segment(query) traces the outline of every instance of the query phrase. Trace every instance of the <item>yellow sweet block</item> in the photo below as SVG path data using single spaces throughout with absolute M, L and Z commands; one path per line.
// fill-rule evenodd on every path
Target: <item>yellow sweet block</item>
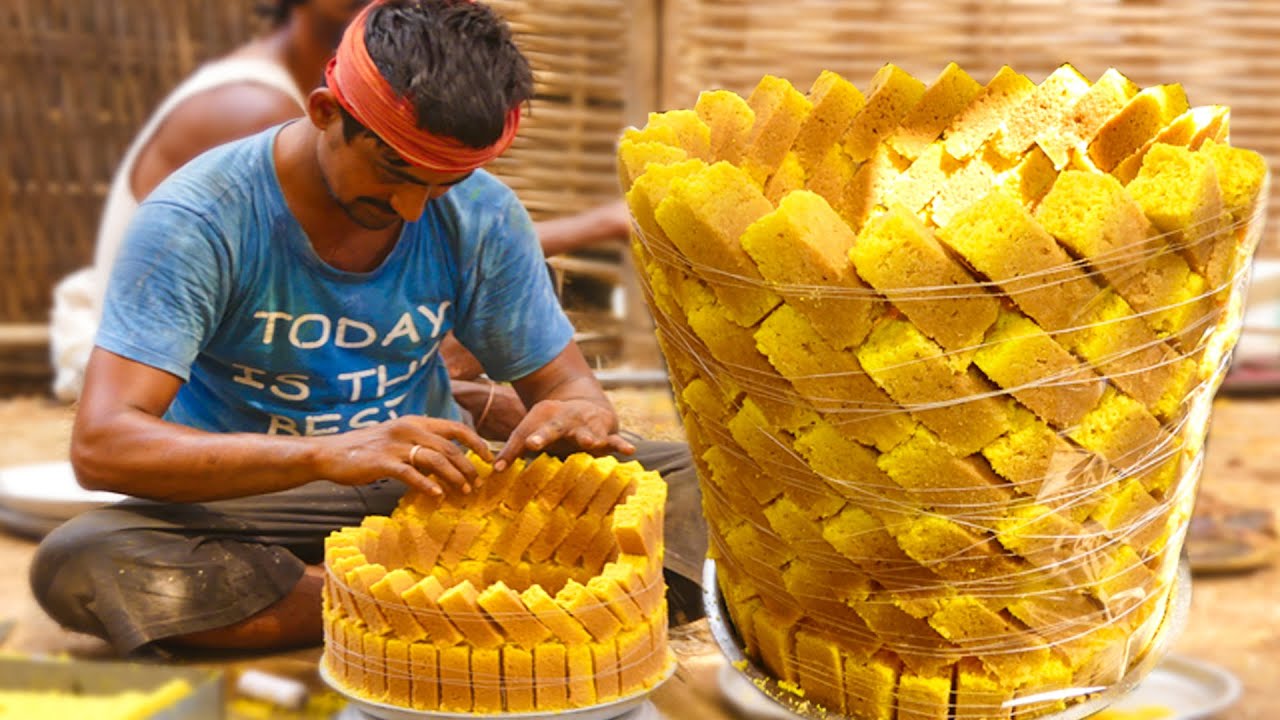
M 1267 173 L 1267 162 L 1257 153 L 1246 149 L 1236 148 L 1207 138 L 1200 149 L 1212 158 L 1224 205 L 1230 212 L 1233 221 L 1238 223 L 1247 221 L 1253 213 L 1258 202 Z
M 866 105 L 866 98 L 855 86 L 836 73 L 824 70 L 813 83 L 808 94 L 812 109 L 801 128 L 793 145 L 794 150 L 803 169 L 808 170 L 820 164 L 828 152 L 835 147 L 857 114 Z
M 983 580 L 990 578 L 994 583 L 1008 582 L 1002 579 L 1022 571 L 1022 566 L 1013 558 L 1004 553 L 1002 548 L 992 539 L 952 520 L 936 515 L 923 515 L 900 530 L 889 528 L 901 548 L 911 557 L 945 579 L 969 583 L 976 588 L 981 587 Z
M 1012 169 L 1001 172 L 998 178 L 998 186 L 1020 198 L 1022 203 L 1029 209 L 1034 209 L 1051 187 L 1059 174 L 1046 154 L 1037 146 L 1033 146 Z
M 965 107 L 953 118 L 943 134 L 947 154 L 958 159 L 967 159 L 977 151 L 1000 127 L 1005 118 L 1037 89 L 1035 83 L 1006 65 L 997 72 L 972 102 Z
M 857 237 L 821 196 L 808 191 L 796 191 L 781 200 L 777 208 L 748 227 L 741 239 L 742 248 L 752 257 L 764 279 L 781 285 L 822 286 L 825 297 L 804 290 L 783 293 L 788 303 L 805 315 L 824 338 L 837 348 L 850 348 L 864 339 L 874 321 L 883 311 L 883 304 L 860 279 L 849 260 L 849 251 Z
M 1190 359 L 1182 359 L 1135 314 L 1132 307 L 1112 289 L 1107 289 L 1082 314 L 1079 321 L 1080 330 L 1063 335 L 1062 340 L 1073 352 L 1089 361 L 1117 386 L 1159 417 L 1170 417 L 1178 408 L 1195 378 L 1191 375 L 1195 365 Z
M 533 650 L 534 668 L 534 684 L 535 704 L 538 711 L 552 711 L 566 709 L 568 704 L 567 646 L 554 643 L 542 643 Z
M 575 581 L 569 581 L 556 595 L 554 602 L 582 624 L 597 642 L 602 642 L 611 639 L 621 630 L 622 624 L 614 614 L 583 585 Z
M 690 157 L 711 162 L 711 134 L 710 129 L 694 110 L 677 109 L 659 113 L 650 113 L 645 129 L 660 128 L 669 128 L 674 138 L 673 144 L 683 150 Z
M 478 714 L 502 712 L 504 708 L 503 697 L 503 679 L 501 653 L 500 648 L 486 649 L 476 648 L 471 650 L 470 678 L 472 694 L 472 711 Z
M 456 646 L 440 650 L 438 655 L 439 685 L 440 696 L 439 709 L 449 712 L 470 712 L 473 707 L 473 701 L 471 665 L 472 649 L 466 646 Z
M 839 351 L 824 340 L 804 315 L 786 302 L 764 320 L 755 334 L 755 344 L 767 357 L 773 368 L 789 380 L 801 397 L 816 410 L 825 414 L 829 422 L 839 420 L 839 429 L 859 441 L 884 449 L 901 441 L 909 432 L 913 421 L 898 410 L 893 399 L 869 377 L 853 354 Z M 811 413 L 806 422 L 786 429 L 799 430 L 817 420 Z M 761 415 L 765 414 L 766 405 L 760 407 Z
M 1167 515 L 1170 504 L 1154 499 L 1139 480 L 1132 479 L 1121 483 L 1115 491 L 1107 495 L 1089 517 L 1107 530 L 1112 537 L 1123 540 L 1135 548 L 1146 552 L 1166 531 L 1163 521 Z
M 381 701 L 385 699 L 388 691 L 388 674 L 386 664 L 386 640 L 382 636 L 367 632 L 362 634 L 362 658 L 365 664 L 364 682 L 362 695 L 376 701 Z
M 894 206 L 885 214 L 868 222 L 848 254 L 861 278 L 879 290 L 920 329 L 948 350 L 955 351 L 978 345 L 987 329 L 996 319 L 998 306 L 996 301 L 960 264 L 950 257 L 934 237 L 933 233 L 910 212 Z
M 466 549 L 462 563 L 470 561 L 479 563 L 483 566 L 488 563 L 497 546 L 497 542 L 506 529 L 508 523 L 503 520 L 495 520 L 487 523 L 481 533 Z
M 907 490 L 913 506 L 931 509 L 948 516 L 965 517 L 971 515 L 982 517 L 993 506 L 1002 506 L 1013 498 L 1014 490 L 984 463 L 972 456 L 962 457 L 956 455 L 954 450 L 926 428 L 919 427 L 910 439 L 878 457 L 878 466 L 899 485 Z
M 842 139 L 844 150 L 853 162 L 860 163 L 869 158 L 879 143 L 899 126 L 903 117 L 919 103 L 925 92 L 925 84 L 892 64 L 886 64 L 872 78 L 865 104 L 854 118 Z
M 397 637 L 409 642 L 420 640 L 427 636 L 427 632 L 414 618 L 409 608 L 405 603 L 402 595 L 419 580 L 412 573 L 402 568 L 396 568 L 370 586 L 370 592 Z
M 559 503 L 559 507 L 567 512 L 570 517 L 577 517 L 582 514 L 593 497 L 615 468 L 619 464 L 617 459 L 611 456 L 605 456 L 596 459 L 585 467 L 583 471 L 576 481 Z
M 857 352 L 858 359 L 871 378 L 921 422 L 962 455 L 974 453 L 1007 431 L 1009 409 L 1007 400 L 992 396 L 993 387 L 971 367 L 957 371 L 943 350 L 908 322 L 890 320 L 879 325 Z
M 773 210 L 773 206 L 742 170 L 733 165 L 721 162 L 691 176 L 671 182 L 667 196 L 656 208 L 655 217 L 667 236 L 691 260 L 706 269 L 702 274 L 710 280 L 726 274 L 730 279 L 715 283 L 713 289 L 735 321 L 744 326 L 751 326 L 780 300 L 775 294 L 763 286 L 761 277 L 755 265 L 741 247 L 739 238 L 751 223 Z
M 869 579 L 853 563 L 843 563 L 838 566 L 834 560 L 820 560 L 816 562 L 797 559 L 783 570 L 783 581 L 787 592 L 794 597 L 809 618 L 822 628 L 830 628 L 833 635 L 849 646 L 858 646 L 868 653 L 876 649 L 868 644 L 870 637 L 853 637 L 852 631 L 862 623 L 848 603 L 864 600 L 873 589 Z
M 1037 505 L 1026 505 L 1010 510 L 1006 517 L 995 522 L 995 538 L 1002 546 L 1036 566 L 1047 569 L 1061 575 L 1070 575 L 1075 566 L 1092 561 L 1093 547 L 1099 542 L 1084 535 L 1084 528 L 1072 519 L 1045 506 Z
M 426 639 L 442 647 L 455 644 L 463 640 L 463 635 L 446 616 L 438 601 L 445 591 L 438 579 L 433 576 L 427 576 L 408 589 L 402 592 L 402 598 L 411 611 L 414 618 L 426 631 Z
M 564 565 L 575 565 L 579 563 L 592 538 L 599 533 L 603 524 L 601 516 L 597 515 L 584 515 L 576 519 L 564 539 L 557 547 L 555 551 L 555 562 Z
M 924 220 L 927 214 L 925 209 L 932 199 L 962 167 L 961 163 L 947 155 L 941 142 L 929 146 L 885 192 L 882 203 L 886 207 L 900 206 L 912 212 Z
M 727 427 L 737 445 L 743 449 L 759 469 L 758 473 L 750 473 L 736 480 L 745 484 L 749 492 L 762 504 L 775 498 L 782 493 L 783 487 L 776 479 L 784 474 L 804 472 L 803 464 L 796 459 L 782 434 L 773 428 L 758 405 L 752 399 L 746 399 L 739 410 L 729 422 Z
M 757 610 L 752 621 L 760 651 L 761 661 L 774 677 L 780 680 L 794 682 L 800 679 L 795 659 L 794 642 L 795 620 L 772 612 L 767 608 Z
M 363 691 L 365 680 L 365 664 L 362 641 L 364 631 L 362 626 L 348 620 L 341 620 L 335 623 L 335 650 L 343 657 L 346 667 L 346 677 L 347 687 L 353 690 Z
M 378 601 L 373 595 L 370 588 L 385 576 L 386 570 L 381 564 L 371 563 L 359 566 L 346 573 L 346 580 L 359 611 L 357 618 L 363 620 L 374 633 L 381 635 L 389 633 L 392 629 L 384 615 Z
M 1069 512 L 1076 520 L 1083 520 L 1096 503 L 1093 490 L 1106 479 L 1105 468 L 1096 456 L 1066 440 L 1058 431 L 1050 427 L 1027 410 L 1015 409 L 1009 433 L 983 448 L 981 452 L 997 473 L 1008 480 L 1018 492 L 1056 510 Z
M 912 161 L 900 155 L 886 144 L 875 146 L 869 158 L 858 167 L 845 187 L 837 202 L 831 204 L 852 229 L 858 231 L 883 208 L 888 192 L 902 179 L 903 175 L 912 165 Z
M 495 554 L 508 564 L 516 564 L 544 529 L 550 520 L 550 513 L 540 503 L 528 502 L 518 515 L 505 525 L 502 533 L 495 543 Z
M 584 645 L 575 645 L 566 647 L 566 656 L 568 691 L 568 702 L 571 707 L 587 707 L 596 704 L 596 688 L 595 684 L 593 658 L 590 646 Z
M 530 612 L 521 599 L 520 595 L 500 581 L 489 586 L 477 596 L 476 603 L 483 609 L 490 619 L 500 627 L 508 640 L 529 649 L 550 637 L 551 631 Z
M 959 113 L 967 107 L 982 91 L 984 87 L 955 63 L 950 63 L 924 92 L 920 100 L 902 119 L 898 128 L 887 141 L 896 152 L 911 159 L 917 158 L 937 139 Z
M 1126 189 L 1167 240 L 1184 254 L 1196 272 L 1204 276 L 1213 290 L 1222 289 L 1230 282 L 1234 257 L 1231 234 L 1227 230 L 1229 219 L 1217 179 L 1216 164 L 1209 153 L 1192 151 L 1186 148 L 1157 143 L 1146 153 L 1141 170 Z
M 1123 108 L 1100 127 L 1088 147 L 1087 156 L 1102 172 L 1109 172 L 1177 117 L 1189 109 L 1185 93 L 1180 85 L 1172 84 L 1146 88 L 1133 96 Z
M 937 233 L 937 238 L 960 255 L 971 265 L 994 282 L 1029 316 L 1050 332 L 1075 327 L 1079 322 L 1079 313 L 1094 301 L 1101 289 L 1073 264 L 1073 260 L 1035 220 L 1019 201 L 998 190 L 979 203 L 958 214 Z
M 1159 450 L 1172 442 L 1158 421 L 1136 400 L 1121 392 L 1108 388 L 1098 406 L 1084 417 L 1079 425 L 1066 431 L 1069 437 L 1082 446 L 1098 454 L 1115 467 L 1127 470 L 1144 467 Z
M 921 674 L 905 672 L 900 676 L 897 697 L 898 709 L 897 720 L 945 720 L 950 717 L 951 684 L 951 673 L 949 669 L 931 674 Z
M 630 488 L 632 493 L 642 478 L 653 479 L 656 474 L 645 470 L 636 460 L 615 465 L 607 477 L 602 480 L 597 490 L 592 496 L 585 510 L 586 515 L 597 516 L 605 516 L 619 503 L 625 500 Z
M 824 635 L 800 629 L 795 632 L 795 651 L 799 680 L 806 693 L 805 698 L 817 703 L 830 712 L 842 714 L 845 710 L 845 693 L 843 679 L 843 669 L 839 649 Z
M 661 548 L 662 521 L 652 513 L 642 508 L 625 503 L 614 510 L 612 523 L 612 527 L 620 552 L 649 556 Z
M 704 452 L 702 459 L 706 464 L 707 472 L 703 475 L 711 484 L 712 491 L 704 491 L 734 510 L 733 517 L 747 518 L 759 523 L 766 522 L 761 512 L 761 502 L 766 504 L 781 493 L 781 488 L 768 481 L 745 453 L 734 444 L 732 448 L 727 448 L 722 444 L 717 444 Z M 761 496 L 752 496 L 755 489 L 761 491 Z
M 521 593 L 521 601 L 537 619 L 548 628 L 559 642 L 565 644 L 580 644 L 589 641 L 591 637 L 581 622 L 571 615 L 553 599 L 541 585 L 533 585 Z
M 973 658 L 965 657 L 957 663 L 954 681 L 955 687 L 955 705 L 975 720 L 1008 720 L 1010 716 L 1010 709 L 1002 705 L 1013 697 L 1013 691 L 1006 688 L 999 678 L 988 672 L 981 662 Z
M 763 191 L 765 196 L 771 203 L 776 204 L 792 192 L 805 188 L 805 172 L 796 153 L 792 152 L 787 152 L 779 166 L 764 184 Z
M 618 152 L 619 156 L 618 165 L 620 186 L 625 194 L 633 185 L 636 179 L 644 173 L 650 165 L 670 165 L 688 159 L 688 154 L 682 149 L 665 143 L 654 141 L 639 141 L 624 137 L 619 143 Z
M 926 621 L 913 616 L 881 596 L 864 602 L 855 604 L 855 608 L 870 630 L 876 633 L 884 642 L 885 649 L 892 651 L 904 664 L 907 671 L 923 674 L 934 674 L 952 665 L 960 655 L 960 649 L 945 639 Z
M 502 691 L 505 702 L 505 711 L 509 713 L 524 713 L 533 712 L 536 708 L 534 689 L 534 671 L 533 650 L 507 644 L 500 649 Z
M 754 113 L 754 122 L 745 140 L 739 165 L 749 174 L 758 186 L 763 186 L 765 182 L 781 164 L 786 153 L 792 146 L 813 107 L 807 98 L 784 79 L 773 76 L 764 76 L 747 98 L 747 104 Z
M 409 644 L 402 640 L 392 638 L 385 640 L 385 655 L 387 692 L 386 699 L 387 703 L 403 707 L 411 707 L 412 703 L 411 684 L 411 672 Z
M 477 601 L 479 596 L 471 581 L 464 581 L 445 590 L 440 596 L 437 602 L 449 619 L 472 645 L 478 648 L 489 648 L 501 645 L 505 639 L 497 627 L 482 612 Z
M 636 628 L 624 630 L 617 635 L 616 639 L 620 684 L 620 694 L 624 696 L 633 694 L 649 686 L 653 672 L 653 651 L 650 629 L 647 623 Z
M 1036 137 L 1035 141 L 1052 161 L 1057 169 L 1063 168 L 1070 160 L 1070 150 L 1082 143 L 1087 144 L 1110 118 L 1123 109 L 1130 99 L 1139 92 L 1140 87 L 1112 67 L 1104 73 L 1055 124 L 1043 130 Z
M 1037 635 L 1043 638 L 1056 648 L 1060 643 L 1076 638 L 1107 622 L 1103 612 L 1081 589 L 1059 585 L 1055 587 L 1047 585 L 1042 587 L 1028 588 L 1026 593 L 1009 603 L 1007 607 L 1008 611 Z
M 725 537 L 725 543 L 732 551 L 725 556 L 726 565 L 732 571 L 735 565 L 743 576 L 750 577 L 765 608 L 776 615 L 789 618 L 793 621 L 799 619 L 801 612 L 794 599 L 786 591 L 781 568 L 796 556 L 778 538 L 764 528 L 759 533 L 754 526 L 744 524 L 730 530 Z
M 1135 609 L 1146 599 L 1152 597 L 1156 589 L 1157 578 L 1147 567 L 1140 556 L 1129 546 L 1123 545 L 1115 548 L 1096 572 L 1091 590 L 1112 616 L 1124 617 Z
M 463 515 L 457 517 L 453 532 L 450 536 L 439 557 L 437 563 L 446 567 L 453 567 L 463 560 L 471 546 L 484 532 L 487 522 L 485 518 L 476 516 Z
M 439 653 L 437 647 L 424 643 L 416 642 L 409 645 L 409 656 L 411 680 L 411 707 L 420 710 L 436 710 L 440 703 L 439 668 Z
M 593 643 L 589 644 L 593 664 L 596 696 L 599 702 L 606 702 L 620 697 L 620 681 L 617 648 L 615 643 Z
M 1203 106 L 1188 109 L 1164 126 L 1154 135 L 1117 165 L 1110 173 L 1126 184 L 1136 177 L 1148 151 L 1157 144 L 1166 144 L 1198 149 L 1206 141 L 1225 142 L 1227 138 L 1230 112 L 1227 106 Z
M 634 555 L 622 554 L 603 571 L 605 575 L 616 580 L 636 602 L 644 616 L 648 616 L 654 613 L 665 596 L 665 583 L 660 562 L 650 562 L 647 557 Z
M 1014 157 L 1025 152 L 1045 129 L 1054 127 L 1089 90 L 1091 86 L 1088 80 L 1069 64 L 1064 64 L 1048 76 L 1026 99 L 1011 110 L 994 142 L 994 149 L 1005 157 Z
M 590 579 L 586 586 L 592 595 L 602 604 L 615 614 L 623 628 L 635 627 L 643 620 L 644 615 L 641 609 L 627 592 L 620 585 L 616 580 L 606 575 L 599 575 Z
M 850 213 L 846 205 L 846 189 L 853 184 L 855 175 L 859 168 L 848 156 L 841 145 L 837 144 L 828 149 L 816 164 L 806 169 L 805 188 L 823 197 L 842 218 L 850 218 Z
M 547 508 L 558 508 L 569 491 L 578 483 L 580 478 L 592 467 L 594 460 L 591 456 L 581 453 L 577 453 L 567 458 L 556 473 L 543 487 L 536 495 L 536 500 Z
M 905 553 L 880 520 L 861 508 L 847 506 L 842 512 L 825 522 L 822 527 L 822 537 L 837 551 L 860 567 L 873 579 L 889 588 L 908 591 L 930 586 L 938 582 L 938 576 L 922 566 Z
M 805 459 L 813 470 L 840 496 L 861 506 L 882 497 L 890 500 L 905 499 L 891 479 L 877 464 L 877 455 L 875 451 L 846 437 L 846 433 L 825 421 L 819 421 L 799 433 L 793 446 Z
M 826 551 L 828 546 L 822 536 L 822 525 L 809 517 L 806 511 L 789 498 L 784 496 L 777 499 L 763 510 L 774 532 L 786 542 L 788 546 L 802 555 L 811 556 L 815 553 L 820 554 Z
M 982 346 L 974 353 L 974 364 L 988 377 L 1007 390 L 1020 402 L 1052 425 L 1063 428 L 1075 425 L 1101 398 L 1105 383 L 1090 367 L 1082 363 L 1034 322 L 1019 313 L 1001 311 L 998 319 Z
M 941 609 L 929 618 L 929 622 L 942 636 L 963 647 L 971 649 L 981 660 L 1007 683 L 1018 685 L 1034 679 L 1050 657 L 1050 648 L 1039 636 L 1016 628 L 977 599 L 968 595 L 943 600 Z
M 710 150 L 713 159 L 717 161 L 739 162 L 743 148 L 755 122 L 755 113 L 745 100 L 733 92 L 725 90 L 713 90 L 700 93 L 695 106 L 695 111 L 709 128 Z
M 891 652 L 880 652 L 870 659 L 848 656 L 844 657 L 844 676 L 846 692 L 846 708 L 851 716 L 873 720 L 894 720 L 896 691 L 901 670 L 901 664 Z

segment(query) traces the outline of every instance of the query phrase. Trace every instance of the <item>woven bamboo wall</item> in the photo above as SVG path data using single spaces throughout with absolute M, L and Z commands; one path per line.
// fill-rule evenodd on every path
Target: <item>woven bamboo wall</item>
M 1280 133 L 1274 132 L 1274 100 L 1280 96 L 1280 2 L 1273 0 L 794 0 L 687 0 L 663 3 L 662 106 L 690 107 L 701 89 L 726 88 L 746 94 L 764 74 L 780 75 L 805 90 L 822 69 L 836 70 L 864 90 L 878 67 L 890 61 L 929 82 L 952 60 L 983 83 L 1005 63 L 1038 82 L 1064 61 L 1094 79 L 1112 65 L 1143 86 L 1180 81 L 1194 105 L 1224 104 L 1232 106 L 1231 133 L 1233 144 L 1260 151 L 1280 173 Z M 1280 257 L 1280 183 L 1273 183 L 1265 253 Z
M 5 0 L 0 3 L 0 177 L 0 265 L 5 279 L 0 284 L 0 322 L 44 322 L 52 289 L 58 278 L 91 260 L 97 221 L 112 174 L 134 133 L 163 95 L 202 61 L 225 51 L 249 36 L 254 22 L 250 0 L 131 0 L 122 3 L 93 0 Z

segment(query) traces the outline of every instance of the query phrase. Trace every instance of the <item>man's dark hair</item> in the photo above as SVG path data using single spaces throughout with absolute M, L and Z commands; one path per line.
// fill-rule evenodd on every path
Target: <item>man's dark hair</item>
M 262 0 L 255 4 L 255 9 L 258 14 L 266 18 L 272 27 L 280 27 L 288 20 L 293 7 L 304 4 L 307 0 Z
M 533 81 L 528 61 L 515 45 L 508 25 L 487 6 L 465 0 L 391 0 L 371 10 L 365 25 L 365 44 L 374 63 L 393 90 L 413 103 L 419 127 L 437 135 L 450 137 L 476 149 L 492 146 L 502 135 L 509 110 L 532 97 Z M 343 131 L 347 140 L 368 129 L 343 111 Z

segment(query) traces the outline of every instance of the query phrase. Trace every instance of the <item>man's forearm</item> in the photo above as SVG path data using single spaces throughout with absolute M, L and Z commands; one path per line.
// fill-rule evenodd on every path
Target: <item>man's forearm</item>
M 284 490 L 315 480 L 316 441 L 308 438 L 241 433 L 231 434 L 210 433 L 170 423 L 138 411 L 125 411 L 98 427 L 77 427 L 72 444 L 72 460 L 80 483 L 90 489 L 106 490 L 159 501 L 184 502 L 212 501 Z

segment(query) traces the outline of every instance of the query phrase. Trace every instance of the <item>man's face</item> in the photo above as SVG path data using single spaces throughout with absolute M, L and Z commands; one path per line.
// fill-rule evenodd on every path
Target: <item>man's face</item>
M 428 202 L 445 194 L 452 187 L 469 177 L 470 173 L 450 174 L 431 171 L 409 165 L 388 146 L 371 134 L 361 133 L 347 142 L 342 133 L 342 124 L 340 119 L 325 126 L 321 139 L 322 146 L 318 154 L 321 176 L 332 199 L 358 226 L 373 230 L 388 228 L 402 221 L 411 222 L 419 219 Z

